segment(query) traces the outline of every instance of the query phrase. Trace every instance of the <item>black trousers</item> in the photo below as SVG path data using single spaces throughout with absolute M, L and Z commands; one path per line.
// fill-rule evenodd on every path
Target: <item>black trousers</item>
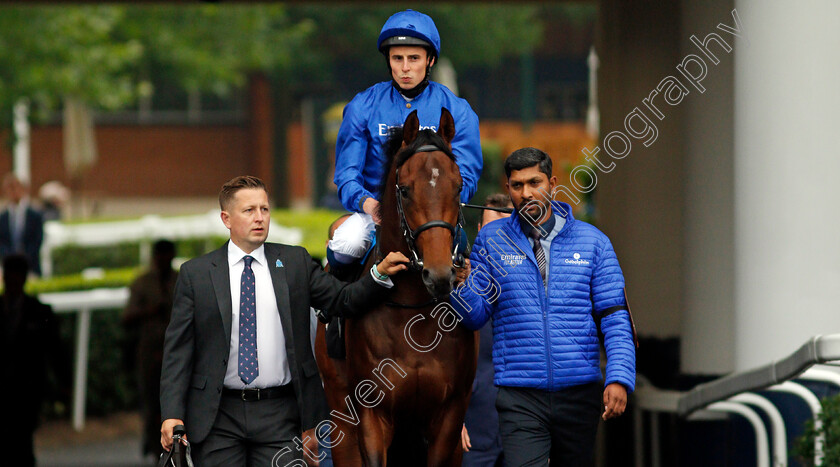
M 577 467 L 594 465 L 594 446 L 601 408 L 603 389 L 601 382 L 596 382 L 567 388 L 551 392 L 528 388 L 500 387 L 496 402 L 504 451 L 504 465 L 512 467 L 545 466 L 550 461 L 550 466 Z
M 243 401 L 239 398 L 223 395 L 215 422 L 207 438 L 200 443 L 192 445 L 192 456 L 196 467 L 266 467 L 305 466 L 301 451 L 294 442 L 295 436 L 300 440 L 301 432 L 299 411 L 294 395 L 257 401 Z

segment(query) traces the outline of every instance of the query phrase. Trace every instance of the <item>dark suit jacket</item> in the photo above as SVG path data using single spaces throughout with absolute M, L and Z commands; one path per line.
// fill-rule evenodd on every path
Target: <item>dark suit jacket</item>
M 30 269 L 37 274 L 41 275 L 40 256 L 40 250 L 43 240 L 43 217 L 38 211 L 29 206 L 26 210 L 24 218 L 24 228 L 22 233 L 23 253 L 27 258 L 30 264 Z M 16 252 L 12 250 L 12 239 L 8 209 L 4 209 L 0 215 L 0 258 Z
M 161 397 L 162 419 L 183 419 L 190 441 L 200 443 L 206 438 L 216 418 L 228 362 L 232 315 L 227 242 L 222 248 L 185 263 L 181 268 L 177 283 L 171 320 L 166 332 L 161 381 Z M 341 309 L 348 316 L 358 313 L 372 302 L 382 299 L 388 289 L 378 284 L 368 273 L 352 284 L 341 282 L 322 270 L 304 248 L 277 244 L 265 243 L 265 253 L 270 271 L 286 343 L 286 349 L 303 431 L 313 427 L 329 416 L 326 401 L 310 339 L 310 307 L 325 310 Z M 282 261 L 282 267 L 277 266 L 277 260 Z

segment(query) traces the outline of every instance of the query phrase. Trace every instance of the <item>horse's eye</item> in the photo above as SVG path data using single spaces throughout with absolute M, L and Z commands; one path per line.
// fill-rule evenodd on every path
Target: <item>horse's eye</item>
M 400 196 L 406 198 L 409 196 L 409 188 L 406 186 L 400 186 L 399 189 Z

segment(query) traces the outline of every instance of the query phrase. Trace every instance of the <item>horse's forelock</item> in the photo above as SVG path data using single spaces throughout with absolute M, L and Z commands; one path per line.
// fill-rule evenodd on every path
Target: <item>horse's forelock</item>
M 412 144 L 405 147 L 402 146 L 403 142 L 403 136 L 402 127 L 392 127 L 389 131 L 389 137 L 384 146 L 387 156 L 386 169 L 383 173 L 383 178 L 380 184 L 381 188 L 379 193 L 384 193 L 384 188 L 387 183 L 389 175 L 397 168 L 402 166 L 411 156 L 415 154 L 420 147 L 426 145 L 432 145 L 437 147 L 452 160 L 455 161 L 455 156 L 440 136 L 435 131 L 428 129 L 421 130 Z

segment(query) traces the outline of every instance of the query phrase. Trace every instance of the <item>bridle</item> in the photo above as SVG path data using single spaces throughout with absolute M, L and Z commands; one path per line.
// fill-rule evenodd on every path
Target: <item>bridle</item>
M 453 247 L 451 256 L 454 267 L 463 267 L 464 263 L 464 256 L 458 252 L 460 246 L 461 234 L 463 230 L 464 219 L 460 204 L 458 210 L 458 220 L 456 226 L 442 220 L 433 220 L 425 223 L 415 229 L 411 229 L 405 216 L 403 205 L 403 187 L 400 186 L 399 176 L 401 167 L 408 160 L 406 159 L 403 163 L 396 167 L 396 192 L 397 210 L 400 221 L 400 226 L 412 257 L 411 258 L 410 268 L 416 270 L 423 270 L 423 258 L 417 253 L 416 240 L 422 232 L 434 228 L 445 228 L 451 232 L 453 239 Z M 418 153 L 425 152 L 446 151 L 438 146 L 433 144 L 426 144 L 415 150 L 412 156 Z

